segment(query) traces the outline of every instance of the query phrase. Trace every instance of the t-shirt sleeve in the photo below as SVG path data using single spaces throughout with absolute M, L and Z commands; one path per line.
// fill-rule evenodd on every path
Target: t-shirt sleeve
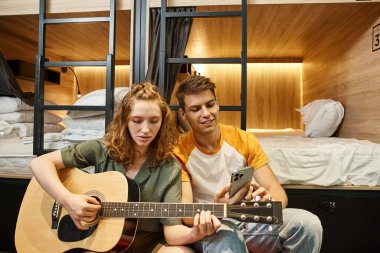
M 182 167 L 181 172 L 182 183 L 183 182 L 188 182 L 192 181 L 190 179 L 190 175 L 188 171 L 186 169 Z
M 163 197 L 163 202 L 166 203 L 181 203 L 182 193 L 182 184 L 181 177 L 180 164 L 176 161 L 173 166 L 173 171 L 177 171 L 176 172 L 172 178 L 172 180 L 167 189 Z M 160 222 L 164 225 L 169 225 L 169 226 L 182 224 L 182 220 L 179 218 L 160 218 Z
M 257 138 L 251 133 L 246 133 L 248 134 L 247 136 L 248 140 L 247 140 L 249 151 L 248 159 L 247 160 L 247 164 L 253 167 L 255 170 L 263 166 L 269 162 L 269 161 Z
M 96 165 L 98 158 L 102 157 L 102 152 L 103 148 L 100 140 L 92 140 L 84 142 L 72 146 L 68 146 L 61 149 L 62 160 L 65 167 L 71 167 L 84 168 L 89 166 Z

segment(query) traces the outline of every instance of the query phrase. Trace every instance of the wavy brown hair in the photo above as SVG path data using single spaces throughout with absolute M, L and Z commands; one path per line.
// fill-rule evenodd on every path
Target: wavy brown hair
M 118 162 L 126 166 L 133 164 L 134 160 L 134 155 L 136 151 L 133 144 L 134 140 L 132 138 L 128 127 L 128 123 L 132 108 L 136 100 L 155 101 L 160 108 L 162 115 L 162 121 L 160 129 L 154 139 L 150 144 L 148 157 L 154 166 L 160 165 L 172 155 L 172 150 L 177 142 L 178 136 L 170 109 L 166 102 L 160 95 L 156 86 L 148 82 L 142 83 L 133 84 L 129 93 L 124 98 L 107 129 L 107 133 L 105 137 L 109 155 Z

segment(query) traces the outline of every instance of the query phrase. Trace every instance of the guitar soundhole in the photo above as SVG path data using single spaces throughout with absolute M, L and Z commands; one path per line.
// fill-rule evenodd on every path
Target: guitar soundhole
M 74 242 L 82 240 L 90 236 L 95 230 L 97 226 L 98 225 L 95 225 L 89 228 L 89 230 L 81 230 L 77 228 L 69 215 L 64 215 L 66 216 L 63 216 L 59 223 L 58 232 L 58 237 L 61 241 L 66 242 Z

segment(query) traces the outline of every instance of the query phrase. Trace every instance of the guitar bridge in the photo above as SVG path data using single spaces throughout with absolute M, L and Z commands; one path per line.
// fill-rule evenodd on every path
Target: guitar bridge
M 54 201 L 52 209 L 52 221 L 51 228 L 53 229 L 57 229 L 58 227 L 59 219 L 61 212 L 62 206 L 58 203 L 60 202 Z

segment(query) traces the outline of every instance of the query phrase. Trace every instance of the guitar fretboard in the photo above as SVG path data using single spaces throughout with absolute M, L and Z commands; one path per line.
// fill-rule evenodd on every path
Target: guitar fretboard
M 226 204 L 219 204 L 183 203 L 166 203 L 144 202 L 129 202 L 125 203 L 119 202 L 102 202 L 102 207 L 100 213 L 100 217 L 114 217 L 137 218 L 177 218 L 194 217 L 198 212 L 199 214 L 202 210 L 209 211 L 217 217 L 220 218 L 226 217 Z

